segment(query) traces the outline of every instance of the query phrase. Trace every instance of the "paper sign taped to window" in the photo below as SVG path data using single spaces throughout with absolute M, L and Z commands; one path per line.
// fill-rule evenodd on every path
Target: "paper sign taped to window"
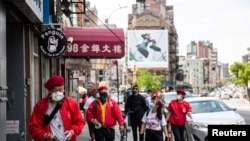
M 7 120 L 6 123 L 6 134 L 12 134 L 19 133 L 19 120 Z

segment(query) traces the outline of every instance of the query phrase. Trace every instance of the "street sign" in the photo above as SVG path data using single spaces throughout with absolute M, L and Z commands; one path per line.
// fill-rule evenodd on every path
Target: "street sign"
M 105 75 L 98 75 L 99 78 L 105 78 Z
M 87 84 L 83 86 L 87 89 L 92 89 L 93 87 L 93 85 L 89 84 Z

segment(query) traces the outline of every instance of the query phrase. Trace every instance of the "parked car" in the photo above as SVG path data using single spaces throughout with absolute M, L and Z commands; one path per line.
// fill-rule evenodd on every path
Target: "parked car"
M 118 99 L 118 94 L 116 93 L 112 93 L 110 96 L 111 98 L 115 100 L 118 104 L 122 104 L 124 101 L 125 103 L 124 99 L 124 95 L 123 94 L 119 94 L 119 102 Z
M 234 92 L 232 98 L 236 99 L 234 98 L 240 98 L 240 94 L 241 96 L 240 92 L 236 92 L 238 91 Z
M 229 100 L 230 99 L 230 95 L 227 91 L 223 90 L 221 90 L 220 98 L 222 99 L 226 99 Z
M 148 94 L 144 92 L 140 92 L 139 94 L 143 96 L 145 99 L 148 95 Z
M 236 108 L 231 108 L 227 105 L 221 100 L 217 98 L 213 97 L 195 97 L 191 98 L 186 98 L 185 100 L 189 102 L 192 108 L 192 112 L 193 122 L 194 123 L 190 124 L 190 120 L 187 116 L 187 123 L 185 127 L 185 137 L 187 141 L 198 141 L 196 140 L 203 141 L 207 141 L 208 139 L 208 125 L 238 125 L 242 125 L 246 124 L 244 119 L 241 115 L 236 112 L 235 113 Z
M 178 93 L 174 91 L 172 92 L 166 92 L 161 94 L 160 96 L 163 102 L 165 107 L 167 107 L 171 100 L 176 99 L 177 94 Z M 193 94 L 187 91 L 186 92 L 185 98 L 194 97 L 198 97 L 198 95 Z
M 208 97 L 215 97 L 218 92 L 219 91 L 214 90 L 212 91 L 208 94 Z

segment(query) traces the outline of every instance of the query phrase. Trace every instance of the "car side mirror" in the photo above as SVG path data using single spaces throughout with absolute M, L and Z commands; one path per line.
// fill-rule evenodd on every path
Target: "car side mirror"
M 236 108 L 230 108 L 234 111 L 236 111 L 238 109 Z

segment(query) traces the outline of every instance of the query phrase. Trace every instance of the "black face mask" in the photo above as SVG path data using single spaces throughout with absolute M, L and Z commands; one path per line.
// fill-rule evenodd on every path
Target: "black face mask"
M 136 95 L 136 91 L 132 91 L 133 96 L 135 93 Z
M 106 103 L 108 95 L 107 92 L 101 92 L 99 93 L 100 97 L 99 98 L 100 100 L 103 104 Z

